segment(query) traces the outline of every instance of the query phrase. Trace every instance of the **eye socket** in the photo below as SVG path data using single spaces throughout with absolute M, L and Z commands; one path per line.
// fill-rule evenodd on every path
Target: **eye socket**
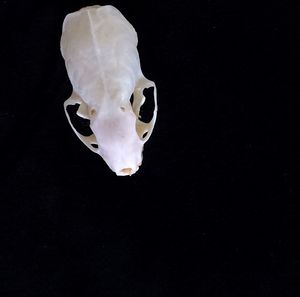
M 69 115 L 71 123 L 78 133 L 79 133 L 84 136 L 89 136 L 93 134 L 93 132 L 90 127 L 90 120 L 83 118 L 77 115 L 77 112 L 80 105 L 78 104 L 74 105 L 68 105 L 67 107 L 67 111 Z
M 154 97 L 154 87 L 149 87 L 151 88 L 145 88 L 143 91 L 143 95 L 145 96 L 145 100 L 143 104 L 140 109 L 140 120 L 146 123 L 149 123 L 151 120 L 153 116 L 153 112 L 155 108 Z
M 120 109 L 122 112 L 125 112 L 125 107 L 121 106 Z

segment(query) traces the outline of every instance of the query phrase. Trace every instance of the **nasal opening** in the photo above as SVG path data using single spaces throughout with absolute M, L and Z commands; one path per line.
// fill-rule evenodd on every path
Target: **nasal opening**
M 124 168 L 120 170 L 120 173 L 124 175 L 131 175 L 133 172 L 132 168 Z

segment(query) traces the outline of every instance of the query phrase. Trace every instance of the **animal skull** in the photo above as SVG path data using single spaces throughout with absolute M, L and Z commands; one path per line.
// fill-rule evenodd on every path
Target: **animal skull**
M 101 156 L 112 170 L 118 175 L 130 175 L 136 172 L 141 164 L 142 158 L 143 145 L 150 137 L 156 120 L 157 110 L 156 88 L 155 83 L 145 78 L 141 70 L 139 57 L 137 49 L 137 35 L 133 27 L 117 9 L 110 5 L 104 6 L 89 6 L 67 15 L 64 21 L 61 42 L 61 50 L 69 77 L 73 87 L 73 92 L 70 98 L 65 101 L 64 105 L 65 113 L 72 128 L 80 140 L 91 150 Z M 70 117 L 67 111 L 67 106 L 79 104 L 77 115 L 90 121 L 90 127 L 93 133 L 89 136 L 84 136 L 78 132 L 72 124 Z M 147 123 L 140 120 L 140 109 L 146 99 L 143 94 L 143 90 L 151 87 L 154 91 L 154 109 L 151 121 Z M 130 98 L 133 93 L 133 102 L 131 105 Z

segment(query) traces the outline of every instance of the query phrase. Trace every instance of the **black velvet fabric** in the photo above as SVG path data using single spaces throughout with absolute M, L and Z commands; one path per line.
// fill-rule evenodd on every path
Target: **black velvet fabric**
M 244 1 L 116 1 L 97 3 L 93 1 L 0 1 L 1 70 L 0 111 L 1 162 L 0 171 L 0 297 L 56 297 L 61 296 L 100 297 L 221 297 L 300 296 L 299 276 L 300 260 L 299 224 L 299 93 L 296 88 L 296 40 L 299 35 L 296 30 L 297 9 L 283 1 L 262 2 Z M 143 165 L 132 177 L 117 177 L 96 154 L 89 151 L 77 138 L 71 129 L 64 114 L 63 103 L 70 95 L 72 90 L 60 52 L 60 39 L 62 23 L 66 14 L 92 4 L 111 4 L 118 8 L 136 29 L 139 37 L 138 48 L 144 75 L 157 83 L 159 108 L 157 122 L 152 136 L 145 146 Z

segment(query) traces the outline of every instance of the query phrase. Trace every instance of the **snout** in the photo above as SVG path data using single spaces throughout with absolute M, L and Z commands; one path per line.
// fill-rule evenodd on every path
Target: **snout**
M 113 172 L 115 172 L 117 176 L 130 176 L 137 172 L 142 162 L 142 152 L 140 151 L 134 153 L 134 154 L 127 151 L 114 150 L 103 152 L 103 150 L 102 149 L 101 154 L 101 155 Z

